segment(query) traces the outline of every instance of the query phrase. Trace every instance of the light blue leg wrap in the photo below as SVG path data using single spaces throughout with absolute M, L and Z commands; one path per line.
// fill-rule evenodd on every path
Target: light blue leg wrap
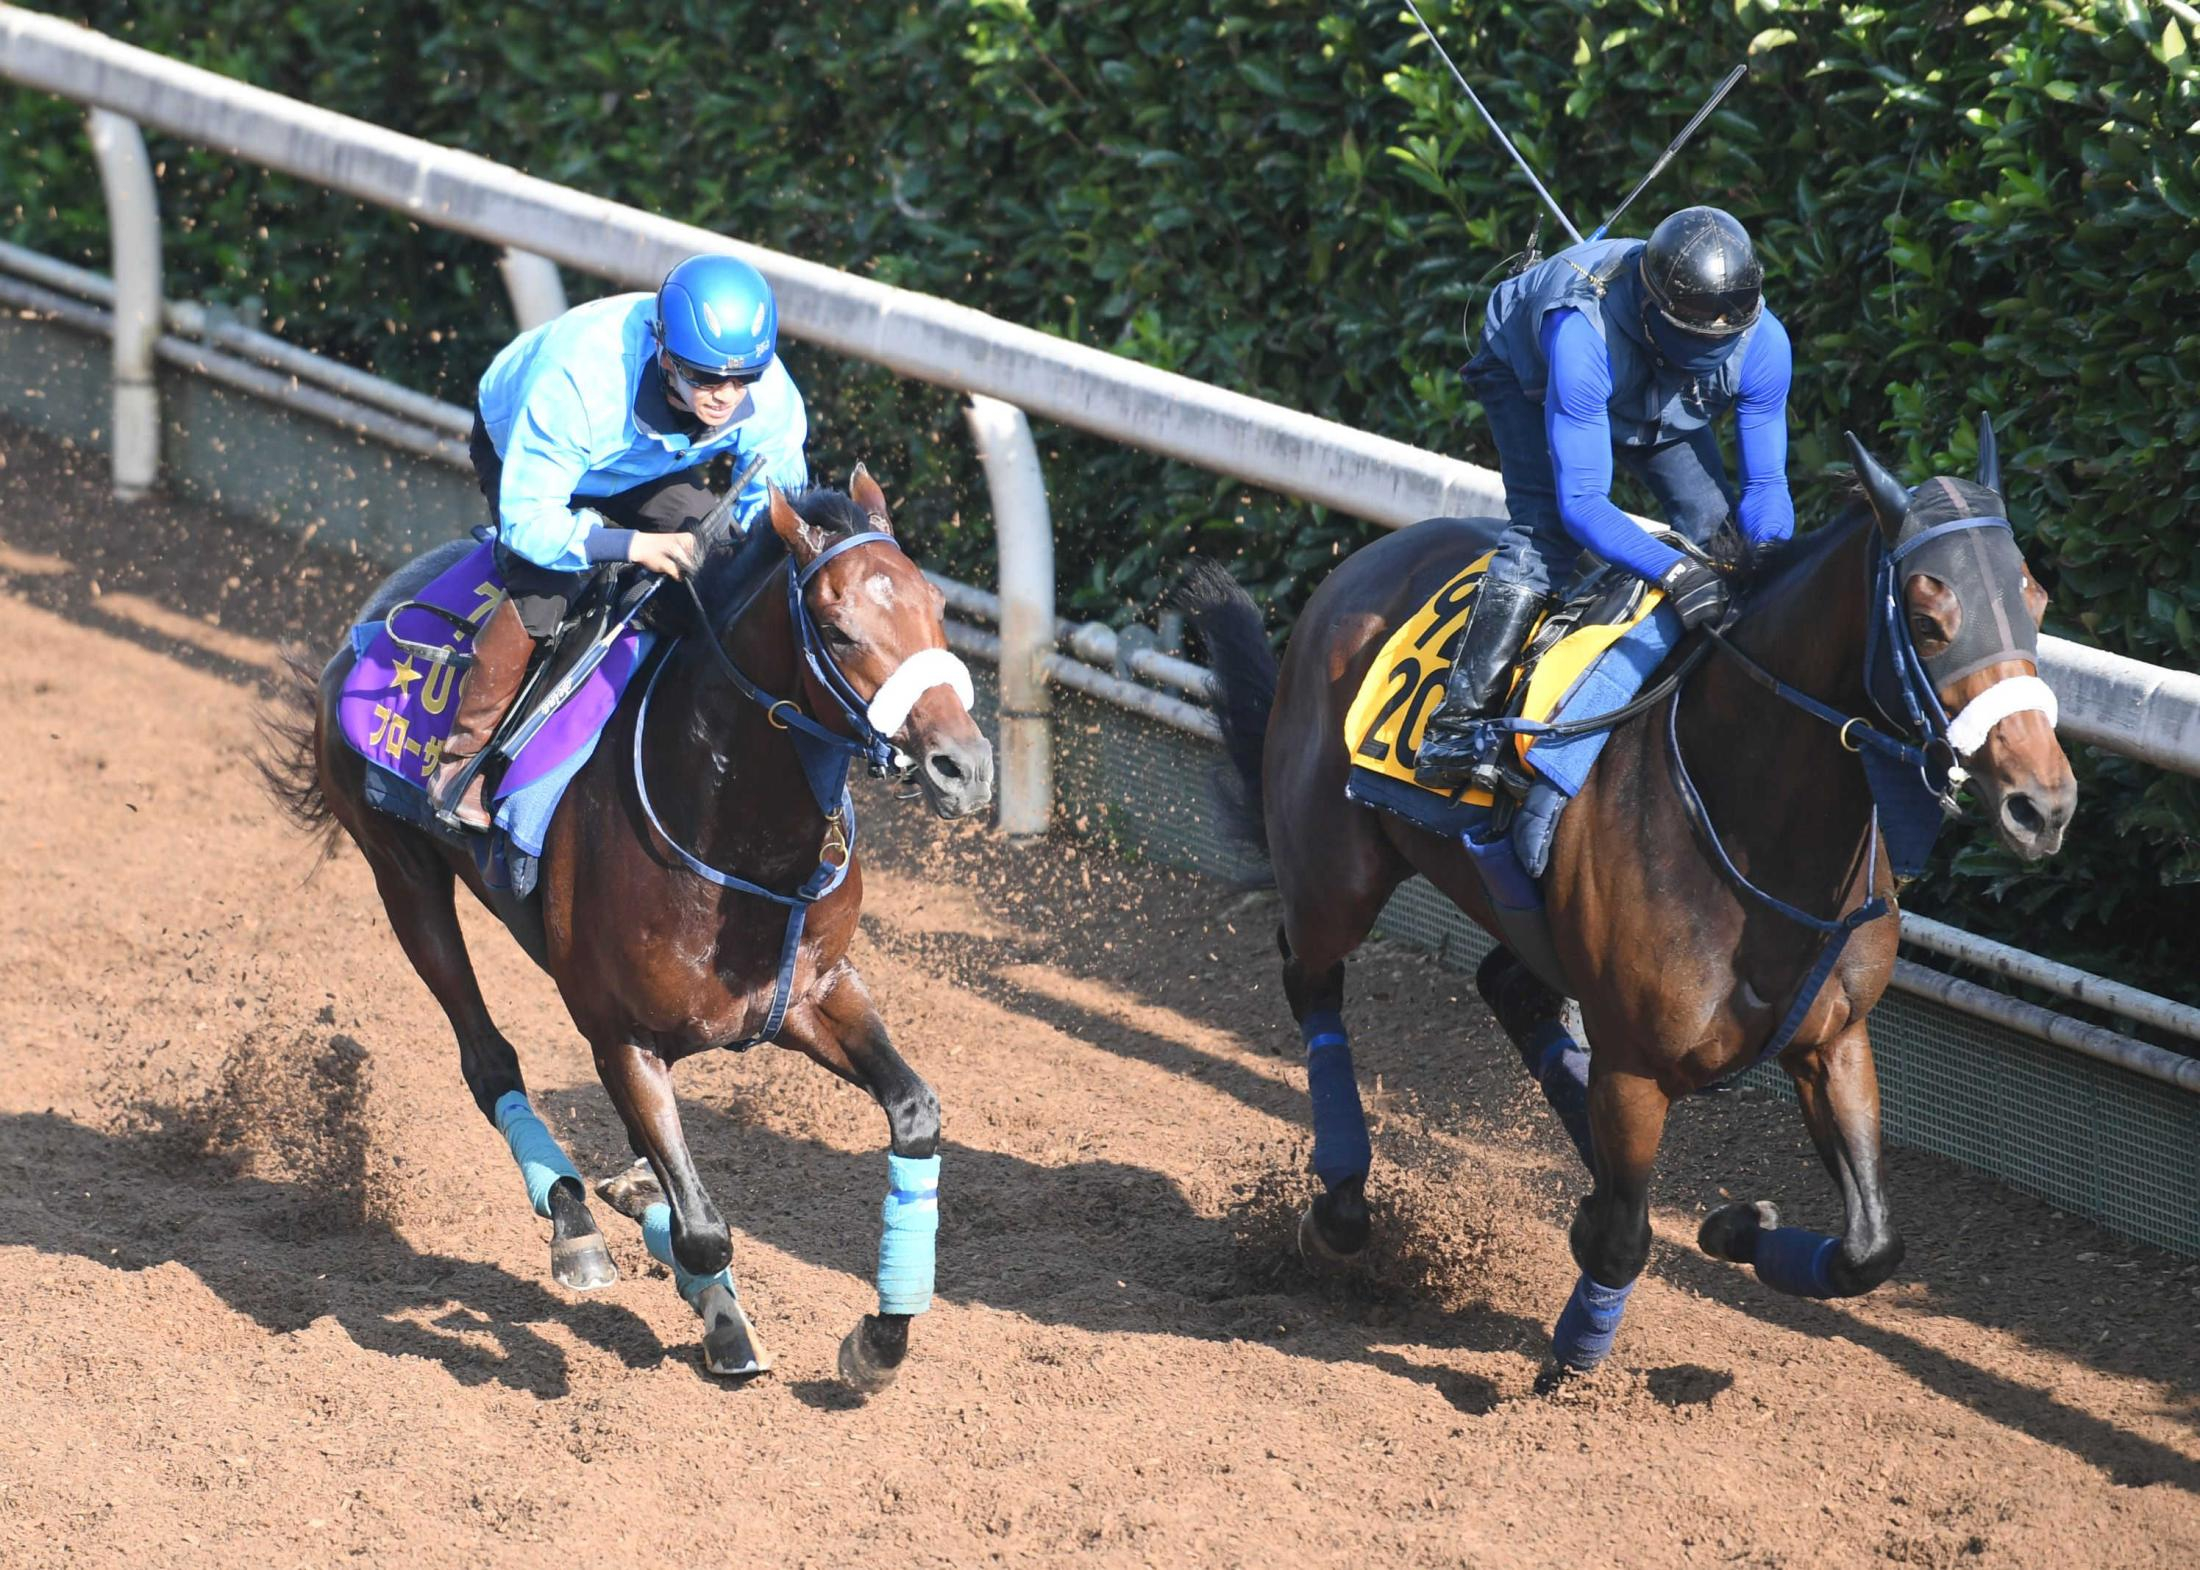
M 1307 1048 L 1308 1082 L 1314 1132 L 1313 1169 L 1329 1190 L 1349 1177 L 1365 1177 L 1371 1166 L 1371 1146 L 1342 1015 L 1334 1010 L 1311 1011 L 1300 1024 Z
M 541 1218 L 550 1218 L 550 1191 L 559 1180 L 568 1178 L 580 1182 L 579 1172 L 531 1106 L 524 1092 L 513 1090 L 500 1097 L 494 1108 L 494 1120 L 522 1173 L 532 1207 Z
M 1809 1298 L 1831 1298 L 1839 1295 L 1830 1276 L 1830 1266 L 1841 1240 L 1802 1228 L 1784 1227 L 1758 1232 L 1753 1259 L 1754 1269 L 1763 1283 L 1782 1293 Z
M 938 1226 L 938 1182 L 941 1164 L 939 1156 L 917 1159 L 888 1154 L 890 1188 L 882 1209 L 883 1224 L 876 1277 L 880 1314 L 916 1315 L 930 1308 L 935 1282 L 935 1249 Z
M 679 1262 L 672 1247 L 671 1234 L 672 1215 L 669 1205 L 659 1202 L 645 1208 L 642 1224 L 645 1245 L 652 1256 L 672 1269 L 679 1294 L 700 1313 L 699 1298 L 705 1289 L 714 1284 L 722 1284 L 730 1294 L 738 1295 L 729 1267 L 712 1276 L 701 1277 L 691 1274 Z
M 1610 1353 L 1634 1282 L 1618 1288 L 1603 1287 L 1584 1271 L 1555 1327 L 1551 1351 L 1558 1362 L 1570 1369 L 1584 1372 L 1598 1366 Z

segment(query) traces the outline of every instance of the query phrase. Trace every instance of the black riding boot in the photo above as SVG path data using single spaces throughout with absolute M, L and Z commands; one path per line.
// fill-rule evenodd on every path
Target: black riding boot
M 1443 701 L 1426 726 L 1416 758 L 1416 783 L 1447 790 L 1468 782 L 1484 759 L 1473 724 L 1486 716 L 1505 691 L 1505 681 L 1536 618 L 1545 609 L 1545 596 L 1523 585 L 1486 579 L 1475 595 L 1467 625 L 1459 635 Z

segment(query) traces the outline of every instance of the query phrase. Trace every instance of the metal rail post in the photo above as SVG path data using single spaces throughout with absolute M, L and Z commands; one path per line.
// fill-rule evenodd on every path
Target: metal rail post
M 115 291 L 112 356 L 112 470 L 114 495 L 129 502 L 147 496 L 158 479 L 160 444 L 158 391 L 154 376 L 155 348 L 162 326 L 162 264 L 157 189 L 140 129 L 134 121 L 97 107 L 89 112 L 87 129 L 100 172 L 109 221 Z
M 563 315 L 569 307 L 556 262 L 537 254 L 508 246 L 503 249 L 498 264 L 517 323 L 523 332 Z
M 1000 605 L 998 827 L 1013 840 L 1031 840 L 1047 832 L 1053 809 L 1050 692 L 1043 661 L 1052 653 L 1056 635 L 1054 539 L 1041 466 L 1026 416 L 1019 407 L 973 393 L 966 414 L 987 479 L 995 519 Z

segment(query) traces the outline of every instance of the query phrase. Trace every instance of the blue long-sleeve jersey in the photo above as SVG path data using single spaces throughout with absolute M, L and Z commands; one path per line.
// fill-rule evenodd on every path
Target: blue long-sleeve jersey
M 1613 436 L 1607 409 L 1614 391 L 1607 347 L 1590 322 L 1574 309 L 1558 309 L 1544 316 L 1541 344 L 1550 373 L 1543 407 L 1561 517 L 1576 541 L 1597 556 L 1654 582 L 1684 558 L 1642 529 L 1612 502 Z M 1736 414 L 1742 488 L 1737 511 L 1741 530 L 1753 543 L 1786 538 L 1793 532 L 1794 514 L 1785 474 L 1787 439 L 1785 408 L 1792 377 L 1792 351 L 1784 327 L 1767 311 L 1744 347 Z
M 734 515 L 745 526 L 766 506 L 768 482 L 792 491 L 808 484 L 806 411 L 800 391 L 776 357 L 731 421 L 708 429 L 668 403 L 651 326 L 655 296 L 636 292 L 589 302 L 517 338 L 498 355 L 480 381 L 478 400 L 483 424 L 503 463 L 497 507 L 501 542 L 521 557 L 554 571 L 579 571 L 595 562 L 626 557 L 630 531 L 605 527 L 585 503 L 688 468 L 731 450 L 737 472 L 761 452 L 766 465 L 737 498 Z

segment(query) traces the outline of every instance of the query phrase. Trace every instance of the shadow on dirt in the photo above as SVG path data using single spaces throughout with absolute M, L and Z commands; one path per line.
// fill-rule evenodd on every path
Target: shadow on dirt
M 565 1395 L 569 1389 L 567 1352 L 532 1326 L 554 1323 L 633 1368 L 653 1367 L 670 1354 L 642 1318 L 603 1298 L 577 1299 L 480 1261 L 421 1252 L 371 1216 L 347 1227 L 332 1211 L 330 1189 L 322 1184 L 246 1177 L 218 1156 L 185 1156 L 174 1137 L 155 1131 L 108 1133 L 50 1113 L 0 1116 L 0 1165 L 13 1170 L 9 1202 L 0 1214 L 0 1245 L 26 1245 L 53 1255 L 73 1254 L 124 1272 L 179 1262 L 233 1308 L 273 1334 L 292 1334 L 330 1315 L 359 1347 L 385 1355 L 439 1362 L 462 1385 L 497 1383 L 546 1399 Z

